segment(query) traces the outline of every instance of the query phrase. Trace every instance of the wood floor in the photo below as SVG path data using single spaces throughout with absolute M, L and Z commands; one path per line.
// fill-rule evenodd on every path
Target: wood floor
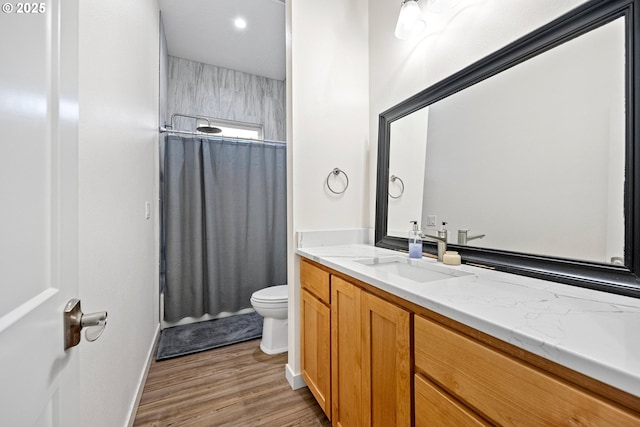
M 293 391 L 285 378 L 286 353 L 270 356 L 261 352 L 259 348 L 260 339 L 208 351 L 158 362 L 152 362 L 133 427 L 154 426 L 195 426 L 199 427 L 222 426 L 331 426 L 329 422 L 307 387 Z

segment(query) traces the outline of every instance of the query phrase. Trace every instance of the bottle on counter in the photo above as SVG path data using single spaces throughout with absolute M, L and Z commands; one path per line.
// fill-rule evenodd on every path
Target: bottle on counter
M 418 259 L 422 258 L 422 240 L 420 231 L 418 227 L 418 221 L 410 221 L 410 224 L 412 224 L 412 228 L 409 232 L 408 240 L 409 252 L 409 257 L 411 258 Z

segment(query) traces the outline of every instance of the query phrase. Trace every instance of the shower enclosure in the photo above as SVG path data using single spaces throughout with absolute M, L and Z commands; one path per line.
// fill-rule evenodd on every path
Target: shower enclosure
M 162 140 L 161 184 L 162 212 L 161 291 L 164 298 L 163 321 L 185 323 L 185 319 L 205 320 L 251 310 L 250 297 L 254 291 L 270 286 L 286 284 L 286 144 L 279 142 L 246 140 L 162 129 L 167 131 Z

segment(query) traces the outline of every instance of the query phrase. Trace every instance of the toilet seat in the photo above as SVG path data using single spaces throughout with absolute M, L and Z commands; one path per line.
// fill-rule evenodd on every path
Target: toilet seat
M 288 285 L 278 285 L 264 288 L 253 293 L 251 297 L 251 301 L 263 304 L 271 304 L 275 305 L 286 304 L 288 301 Z

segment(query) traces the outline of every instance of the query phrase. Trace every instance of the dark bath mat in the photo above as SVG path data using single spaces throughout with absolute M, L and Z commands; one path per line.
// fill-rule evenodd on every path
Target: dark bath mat
M 253 312 L 248 314 L 236 315 L 219 319 L 172 327 L 165 329 L 161 332 L 157 351 L 156 360 L 162 360 L 199 352 L 262 337 L 263 317 Z

